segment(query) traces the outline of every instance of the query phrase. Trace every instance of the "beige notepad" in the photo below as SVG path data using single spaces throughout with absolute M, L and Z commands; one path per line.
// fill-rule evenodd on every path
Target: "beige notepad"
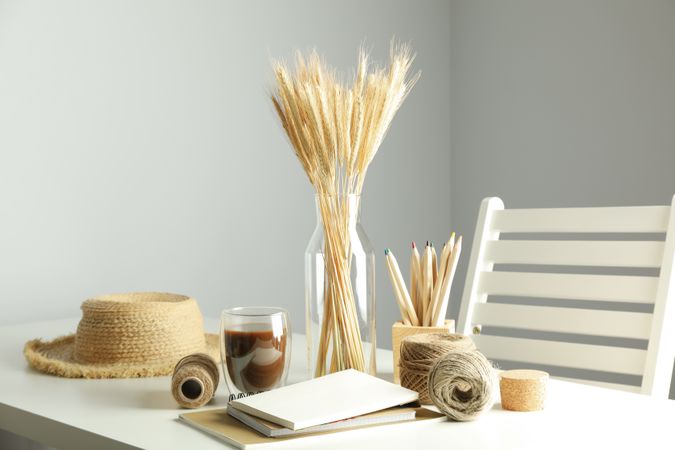
M 254 416 L 276 423 L 292 430 L 296 430 L 354 417 L 396 406 L 407 404 L 418 400 L 418 393 L 353 369 L 350 369 L 229 402 L 229 406 Z
M 378 425 L 388 423 L 403 422 L 415 419 L 416 410 L 416 406 L 403 406 L 399 407 L 395 407 L 356 417 L 346 419 L 321 425 L 317 425 L 299 430 L 293 430 L 271 422 L 256 417 L 234 408 L 228 408 L 227 413 L 236 419 L 264 435 L 270 437 L 278 437 L 343 429 L 361 427 L 369 425 Z
M 380 425 L 369 425 L 353 428 L 312 433 L 300 434 L 292 436 L 274 437 L 267 437 L 260 434 L 241 422 L 227 414 L 226 408 L 222 408 L 182 414 L 178 417 L 185 423 L 241 449 L 251 449 L 265 445 L 292 440 L 312 438 L 339 433 L 354 429 L 362 429 L 381 426 L 394 427 L 408 427 L 415 423 L 446 420 L 443 414 L 420 407 L 415 409 L 416 416 L 414 420 L 396 424 Z

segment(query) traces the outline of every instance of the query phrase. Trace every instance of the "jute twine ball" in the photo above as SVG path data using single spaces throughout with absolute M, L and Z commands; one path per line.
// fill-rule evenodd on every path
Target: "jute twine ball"
M 448 353 L 437 361 L 429 373 L 428 389 L 431 400 L 446 416 L 455 421 L 470 421 L 475 419 L 484 411 L 494 404 L 493 391 L 496 384 L 496 377 L 492 366 L 485 356 L 476 350 L 455 350 Z
M 202 406 L 209 402 L 213 397 L 217 389 L 219 381 L 219 372 L 216 362 L 207 354 L 200 353 L 183 357 L 176 365 L 172 378 L 171 387 L 172 395 L 179 405 L 185 408 L 197 408 Z
M 476 348 L 473 342 L 468 336 L 459 334 L 437 333 L 427 333 L 405 337 L 401 343 L 399 365 L 401 386 L 418 392 L 420 404 L 432 404 L 429 394 L 427 381 L 431 369 L 438 359 L 451 351 L 463 349 L 467 350 Z

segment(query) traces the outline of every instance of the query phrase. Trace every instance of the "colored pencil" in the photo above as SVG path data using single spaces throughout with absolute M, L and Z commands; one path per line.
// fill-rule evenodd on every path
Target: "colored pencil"
M 451 287 L 461 253 L 462 245 L 462 236 L 459 236 L 454 246 L 449 264 L 447 279 L 444 285 L 442 295 L 442 301 L 438 306 L 435 316 L 435 322 L 436 326 L 442 325 L 447 313 L 449 298 Z
M 416 326 L 421 324 L 420 323 L 411 301 L 410 296 L 406 287 L 405 282 L 394 254 L 390 250 L 386 255 L 389 260 L 402 296 L 402 300 L 411 323 Z
M 398 304 L 402 320 L 405 325 L 412 325 L 407 309 L 403 300 L 403 296 L 398 283 L 390 260 L 388 256 L 389 252 L 389 249 L 385 249 L 385 258 L 387 267 L 396 299 Z
M 441 265 L 439 271 L 439 278 L 437 283 L 435 284 L 433 294 L 431 300 L 431 311 L 436 312 L 438 305 L 441 301 L 443 287 L 447 278 L 448 266 L 455 240 L 455 234 L 453 231 L 447 243 L 444 245 L 440 260 L 441 260 Z M 435 323 L 434 314 L 430 315 L 428 326 Z
M 418 317 L 421 317 L 420 296 L 419 290 L 420 270 L 420 256 L 414 241 L 412 243 L 412 248 L 410 266 L 410 291 L 412 304 Z
M 422 296 L 421 296 L 423 316 L 422 323 L 425 324 L 430 322 L 429 314 L 431 313 L 430 308 L 430 300 L 433 288 L 432 283 L 432 255 L 430 243 L 428 241 L 423 254 L 422 265 Z

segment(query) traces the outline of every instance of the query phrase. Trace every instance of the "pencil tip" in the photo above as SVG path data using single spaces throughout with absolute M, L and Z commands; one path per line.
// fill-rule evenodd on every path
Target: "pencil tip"
M 386 247 L 384 251 L 386 256 L 387 254 L 388 256 L 389 251 L 388 247 L 387 249 Z
M 412 247 L 413 249 L 417 246 L 416 245 L 414 241 L 412 241 Z
M 429 246 L 429 242 L 427 239 L 426 244 L 426 246 Z

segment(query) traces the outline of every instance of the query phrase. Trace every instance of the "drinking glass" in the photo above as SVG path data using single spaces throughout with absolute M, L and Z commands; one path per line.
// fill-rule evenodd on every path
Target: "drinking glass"
M 285 385 L 290 364 L 291 348 L 291 331 L 287 311 L 281 308 L 271 307 L 239 307 L 225 310 L 221 313 L 220 344 L 224 378 L 231 395 L 238 396 L 266 391 Z

